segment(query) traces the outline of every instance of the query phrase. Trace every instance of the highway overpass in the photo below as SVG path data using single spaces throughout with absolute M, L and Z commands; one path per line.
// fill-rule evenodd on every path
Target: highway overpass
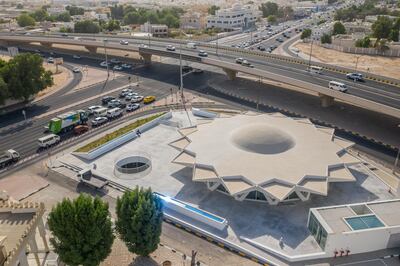
M 391 84 L 382 84 L 378 82 L 367 81 L 369 84 L 350 84 L 349 94 L 339 92 L 328 89 L 327 85 L 331 77 L 314 77 L 307 73 L 299 72 L 299 66 L 306 67 L 300 62 L 295 62 L 291 59 L 280 56 L 269 55 L 265 58 L 261 55 L 240 49 L 223 46 L 217 48 L 210 44 L 205 43 L 199 45 L 203 48 L 211 55 L 208 57 L 199 57 L 196 50 L 184 48 L 182 48 L 182 56 L 183 60 L 209 65 L 223 69 L 230 79 L 234 79 L 239 72 L 305 89 L 319 95 L 323 106 L 329 106 L 336 99 L 374 111 L 395 117 L 400 119 L 400 95 L 396 86 L 396 81 L 390 80 Z M 54 35 L 45 36 L 41 35 L 18 35 L 2 34 L 0 37 L 0 44 L 6 46 L 17 46 L 23 44 L 39 43 L 45 46 L 50 47 L 55 44 L 82 46 L 86 48 L 89 52 L 94 53 L 100 48 L 113 49 L 139 53 L 145 61 L 150 62 L 152 55 L 173 58 L 180 58 L 179 47 L 176 52 L 164 50 L 167 44 L 184 42 L 179 40 L 135 38 L 127 40 L 136 44 L 123 45 L 119 44 L 120 36 L 114 37 L 107 36 L 106 43 L 103 36 L 93 35 L 79 35 L 79 37 Z M 255 68 L 247 67 L 234 63 L 234 58 L 239 56 L 231 55 L 234 50 L 237 55 L 241 53 L 253 63 Z M 276 61 L 264 62 L 269 56 Z M 271 67 L 271 65 L 280 63 L 283 65 L 278 67 Z M 299 65 L 287 67 L 288 62 Z M 136 45 L 146 43 L 151 46 L 144 46 Z M 340 80 L 336 74 L 335 78 Z M 343 73 L 340 78 L 343 79 Z

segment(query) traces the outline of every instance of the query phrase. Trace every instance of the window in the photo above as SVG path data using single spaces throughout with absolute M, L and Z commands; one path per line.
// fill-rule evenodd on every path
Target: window
M 289 196 L 284 199 L 285 200 L 294 200 L 299 199 L 299 198 L 296 192 L 294 190 Z
M 228 192 L 223 185 L 219 185 L 217 188 L 217 190 L 222 191 L 220 192 L 228 193 Z
M 267 200 L 264 194 L 260 192 L 255 190 L 256 191 L 253 191 L 249 192 L 247 196 L 246 195 L 246 199 L 255 200 L 263 201 L 267 201 Z
M 310 216 L 310 218 L 308 226 L 308 228 L 315 239 L 322 249 L 324 250 L 326 243 L 327 237 L 327 233 L 325 229 L 321 226 L 319 222 L 315 217 L 313 213 L 311 211 Z

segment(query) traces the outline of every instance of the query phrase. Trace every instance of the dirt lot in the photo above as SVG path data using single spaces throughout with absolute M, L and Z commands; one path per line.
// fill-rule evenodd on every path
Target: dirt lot
M 351 68 L 355 68 L 356 63 L 358 58 L 358 63 L 357 68 L 363 71 L 372 73 L 393 78 L 400 79 L 400 58 L 380 57 L 381 56 L 355 55 L 341 52 L 331 49 L 324 48 L 316 45 L 313 46 L 312 56 L 324 63 Z M 306 43 L 299 42 L 294 46 L 305 54 L 310 55 L 310 44 Z

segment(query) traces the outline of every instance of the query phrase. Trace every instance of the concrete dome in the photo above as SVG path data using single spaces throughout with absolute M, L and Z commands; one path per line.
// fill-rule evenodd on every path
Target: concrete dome
M 278 154 L 286 151 L 290 149 L 295 146 L 295 140 L 287 133 L 277 128 L 273 127 L 263 124 L 251 124 L 239 128 L 232 132 L 231 139 L 232 143 L 237 147 L 248 152 L 263 154 Z

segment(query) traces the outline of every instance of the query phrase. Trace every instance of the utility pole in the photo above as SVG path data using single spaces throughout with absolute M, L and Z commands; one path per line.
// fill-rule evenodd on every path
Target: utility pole
M 182 64 L 182 43 L 180 43 L 180 53 L 179 57 L 180 69 L 180 87 L 182 98 L 183 100 L 183 79 Z
M 364 55 L 359 55 L 361 56 L 356 56 L 356 59 L 355 70 L 357 70 L 358 64 L 359 59 Z
M 219 37 L 217 32 L 216 37 L 216 54 L 218 57 L 218 37 Z
M 314 41 L 312 38 L 310 51 L 309 60 L 309 65 L 308 63 L 310 69 L 311 65 L 311 60 L 312 56 L 313 42 Z
M 109 76 L 109 67 L 108 60 L 107 51 L 106 47 L 107 39 L 104 39 L 103 42 L 104 46 L 105 56 L 107 71 L 107 79 Z

